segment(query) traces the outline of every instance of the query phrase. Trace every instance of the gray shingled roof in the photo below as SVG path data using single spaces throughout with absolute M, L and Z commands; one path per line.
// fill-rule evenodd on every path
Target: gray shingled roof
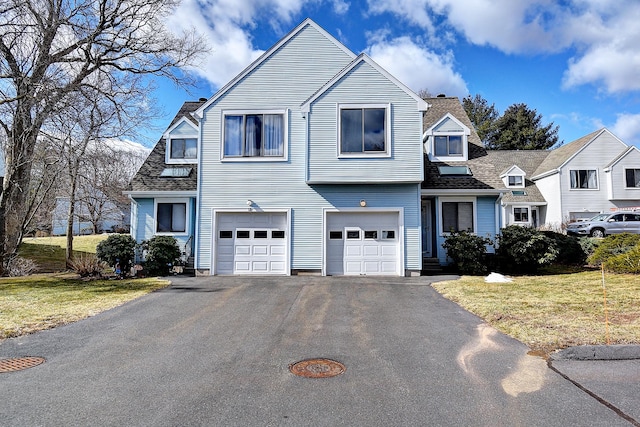
M 165 162 L 165 157 L 166 141 L 162 137 L 157 143 L 145 161 L 131 181 L 129 185 L 128 191 L 138 192 L 147 191 L 195 191 L 197 188 L 197 163 L 191 164 L 185 164 L 167 165 Z M 198 109 L 206 101 L 200 101 L 190 102 L 185 102 L 170 124 L 169 128 L 179 120 L 184 117 L 196 124 L 197 123 L 190 113 Z M 168 168 L 191 168 L 192 170 L 188 177 L 183 178 L 161 177 L 162 171 Z
M 600 129 L 571 142 L 550 151 L 547 157 L 534 172 L 531 176 L 537 176 L 557 169 L 604 130 Z
M 457 189 L 480 190 L 504 189 L 505 187 L 495 167 L 488 157 L 488 154 L 476 132 L 460 101 L 457 97 L 437 97 L 424 99 L 431 106 L 423 116 L 423 124 L 425 130 L 429 129 L 448 113 L 452 115 L 470 129 L 471 133 L 468 138 L 469 144 L 469 160 L 464 162 L 431 162 L 425 154 L 425 176 L 422 185 L 422 189 Z M 473 176 L 440 176 L 437 166 L 468 166 Z
M 543 161 L 549 156 L 550 151 L 546 150 L 488 150 L 488 157 L 489 160 L 501 174 L 513 166 L 516 165 L 526 173 L 524 188 L 513 188 L 513 190 L 524 190 L 527 195 L 513 195 L 510 191 L 504 194 L 503 201 L 511 204 L 519 202 L 528 203 L 541 203 L 546 201 L 535 184 L 530 179 Z

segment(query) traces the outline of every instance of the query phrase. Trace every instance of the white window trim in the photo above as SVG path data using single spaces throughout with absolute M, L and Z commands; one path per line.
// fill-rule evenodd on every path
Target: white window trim
M 155 198 L 154 201 L 153 233 L 154 235 L 181 236 L 187 236 L 190 234 L 191 224 L 191 204 L 189 198 Z M 172 204 L 179 203 L 186 203 L 186 209 L 185 232 L 161 232 L 157 231 L 158 227 L 157 219 L 158 215 L 158 204 L 165 204 L 168 203 Z
M 247 109 L 245 110 L 222 110 L 220 120 L 220 162 L 281 162 L 288 161 L 289 129 L 289 109 Z M 252 114 L 283 114 L 283 119 L 284 127 L 283 131 L 284 135 L 283 142 L 283 156 L 279 157 L 273 156 L 269 156 L 265 157 L 261 156 L 239 157 L 225 157 L 224 153 L 225 129 L 225 115 L 250 115 Z
M 516 174 L 511 174 L 513 175 L 508 175 L 506 178 L 506 183 L 507 187 L 512 188 L 524 188 L 525 186 L 525 177 L 524 175 Z M 511 185 L 509 182 L 509 178 L 511 177 L 521 177 L 521 179 L 522 183 L 518 185 Z
M 522 225 L 527 224 L 531 224 L 532 219 L 531 216 L 532 209 L 531 206 L 521 205 L 513 205 L 511 208 L 511 214 L 513 219 L 513 223 Z M 527 212 L 528 221 L 517 221 L 515 218 L 515 209 L 527 209 L 528 213 Z
M 623 175 L 623 179 L 625 186 L 625 190 L 630 190 L 632 191 L 636 190 L 640 190 L 640 187 L 629 187 L 627 186 L 626 171 L 629 169 L 635 170 L 640 168 L 630 167 L 626 167 L 625 166 Z
M 336 138 L 337 144 L 336 149 L 338 158 L 387 158 L 391 157 L 392 149 L 392 142 L 391 138 L 392 134 L 391 129 L 391 103 L 383 104 L 355 104 L 349 103 L 345 104 L 339 103 L 336 108 L 337 133 Z M 341 109 L 373 109 L 375 108 L 385 108 L 385 151 L 381 152 L 346 153 L 341 153 Z
M 448 236 L 452 233 L 443 230 L 443 220 L 442 207 L 443 203 L 451 203 L 470 202 L 472 203 L 473 217 L 473 226 L 474 228 L 471 232 L 471 234 L 476 234 L 478 225 L 477 220 L 477 197 L 440 197 L 438 200 L 438 225 L 437 223 L 438 231 L 440 236 Z
M 198 164 L 199 142 L 199 138 L 195 135 L 176 135 L 174 136 L 169 136 L 166 138 L 165 155 L 165 164 Z M 171 158 L 171 144 L 174 139 L 196 139 L 196 157 L 188 159 L 178 158 Z
M 588 169 L 584 169 L 580 168 L 582 169 L 570 169 L 569 172 L 569 176 L 568 183 L 570 192 L 571 191 L 599 191 L 600 189 L 600 181 L 599 172 L 598 168 Z M 596 172 L 596 184 L 597 184 L 595 188 L 572 188 L 571 185 L 571 172 L 574 171 L 583 171 L 581 170 L 588 171 L 592 171 L 592 170 Z

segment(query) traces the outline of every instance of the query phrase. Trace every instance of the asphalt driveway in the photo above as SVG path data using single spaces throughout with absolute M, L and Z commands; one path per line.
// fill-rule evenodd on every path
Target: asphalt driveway
M 544 360 L 527 354 L 527 347 L 487 326 L 481 320 L 440 296 L 429 285 L 429 278 L 299 277 L 261 278 L 178 278 L 173 286 L 75 324 L 0 343 L 0 358 L 35 356 L 46 357 L 46 363 L 26 370 L 0 374 L 0 424 L 8 426 L 134 426 L 419 426 L 535 426 L 629 426 L 628 422 L 549 368 Z M 288 369 L 293 362 L 322 356 L 344 363 L 347 371 L 333 378 L 312 379 L 295 376 Z

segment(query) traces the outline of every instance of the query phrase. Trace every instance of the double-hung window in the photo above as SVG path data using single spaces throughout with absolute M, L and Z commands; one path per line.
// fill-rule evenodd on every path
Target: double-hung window
M 625 169 L 626 183 L 626 187 L 629 188 L 640 188 L 640 169 Z
M 192 159 L 194 160 L 197 159 L 197 138 L 171 138 L 170 143 L 170 159 L 174 160 L 177 159 L 183 160 Z
M 187 203 L 186 202 L 158 202 L 156 206 L 156 233 L 187 233 Z
M 598 189 L 597 176 L 597 170 L 570 170 L 570 181 L 571 189 Z
M 251 158 L 258 159 L 265 158 L 281 160 L 285 158 L 286 132 L 286 119 L 284 111 L 265 111 L 261 112 L 225 112 L 223 122 L 224 129 L 223 144 L 223 159 L 246 159 Z
M 375 155 L 388 156 L 390 153 L 390 140 L 389 105 L 339 105 L 339 155 L 347 157 L 350 156 L 377 156 Z
M 442 232 L 446 233 L 464 231 L 474 232 L 474 203 L 470 201 L 453 201 L 449 202 L 443 201 L 441 205 L 442 219 Z

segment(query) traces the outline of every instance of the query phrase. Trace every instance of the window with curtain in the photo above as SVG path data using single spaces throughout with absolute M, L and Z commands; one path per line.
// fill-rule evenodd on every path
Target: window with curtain
M 442 202 L 442 229 L 443 233 L 457 232 L 462 231 L 467 231 L 474 232 L 473 211 L 473 202 Z
M 225 114 L 224 119 L 224 157 L 284 157 L 285 130 L 284 113 L 277 114 L 254 113 L 249 114 Z
M 197 138 L 172 138 L 170 141 L 170 159 L 197 159 Z
M 157 232 L 163 232 L 167 233 L 176 232 L 185 232 L 187 219 L 186 216 L 186 203 L 157 203 Z
M 387 111 L 385 107 L 365 108 L 340 108 L 339 127 L 340 125 L 339 139 L 340 154 L 384 154 L 388 152 L 388 146 L 387 135 L 388 125 L 386 122 Z
M 626 187 L 629 188 L 640 188 L 640 169 L 627 169 L 625 170 L 626 180 Z
M 598 189 L 597 176 L 597 170 L 570 170 L 570 181 L 571 189 Z

